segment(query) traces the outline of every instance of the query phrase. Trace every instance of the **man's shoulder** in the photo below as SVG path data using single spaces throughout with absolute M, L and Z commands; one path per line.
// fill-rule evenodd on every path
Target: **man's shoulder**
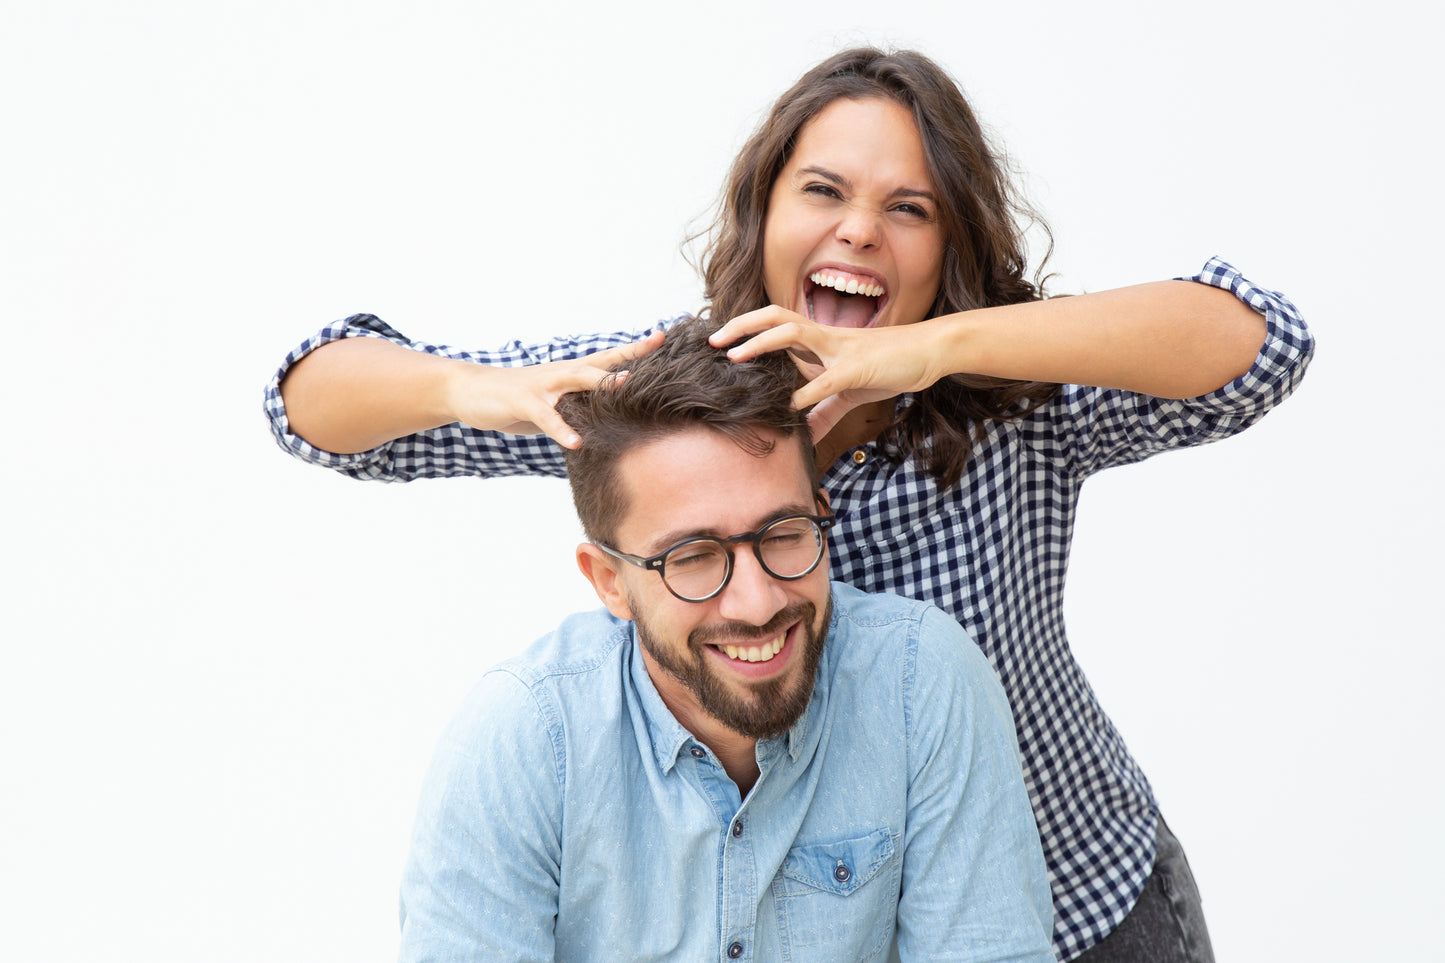
M 585 705 L 600 709 L 606 704 L 621 702 L 631 640 L 631 624 L 601 609 L 569 616 L 557 628 L 533 642 L 522 652 L 490 667 L 465 698 L 453 722 L 453 728 L 468 732 L 484 731 L 516 733 L 541 726 L 554 739 L 560 738 L 564 715 L 572 706 Z
M 834 618 L 856 641 L 852 644 L 862 643 L 865 647 L 889 640 L 897 640 L 900 633 L 906 633 L 920 644 L 948 649 L 963 646 L 975 648 L 968 634 L 957 621 L 933 604 L 886 593 L 868 593 L 842 582 L 833 582 L 832 587 Z
M 847 659 L 872 661 L 880 653 L 899 656 L 909 674 L 921 671 L 945 673 L 969 678 L 981 674 L 994 677 L 992 667 L 964 628 L 944 611 L 933 604 L 886 593 L 866 593 L 847 584 L 835 582 L 833 586 L 834 618 L 839 635 L 847 639 L 843 654 Z
M 633 623 L 614 617 L 606 609 L 598 609 L 567 616 L 555 629 L 535 641 L 520 654 L 497 664 L 489 672 L 512 674 L 529 687 L 544 683 L 584 685 L 600 672 L 605 674 L 610 667 L 621 665 L 631 640 Z
M 835 617 L 844 618 L 863 629 L 893 624 L 902 621 L 916 621 L 922 618 L 925 611 L 935 607 L 930 604 L 888 593 L 866 592 L 844 582 L 832 581 L 831 586 Z

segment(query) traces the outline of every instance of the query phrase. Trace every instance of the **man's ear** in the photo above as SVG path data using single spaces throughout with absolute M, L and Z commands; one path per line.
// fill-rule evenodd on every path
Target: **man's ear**
M 598 597 L 613 615 L 621 619 L 632 620 L 633 616 L 621 583 L 620 563 L 591 543 L 585 542 L 577 545 L 576 558 L 579 569 L 592 585 Z

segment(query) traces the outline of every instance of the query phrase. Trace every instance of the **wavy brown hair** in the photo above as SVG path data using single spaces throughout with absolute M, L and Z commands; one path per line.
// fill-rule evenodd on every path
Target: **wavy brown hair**
M 966 310 L 1042 299 L 1042 270 L 1033 282 L 1025 277 L 1024 225 L 1037 224 L 1053 246 L 1047 226 L 1014 192 L 1003 157 L 991 147 L 957 83 L 933 61 L 918 52 L 856 48 L 840 52 L 814 67 L 781 97 L 734 161 L 700 262 L 709 317 L 725 320 L 769 304 L 763 282 L 763 236 L 770 190 L 789 159 L 804 126 L 836 99 L 890 98 L 911 112 L 921 136 L 931 181 L 939 201 L 938 219 L 945 243 L 940 287 L 928 317 Z M 898 462 L 912 455 L 945 489 L 958 483 L 974 442 L 982 438 L 989 421 L 1022 417 L 1055 395 L 1058 385 L 956 373 L 915 395 L 878 437 L 883 451 Z
M 775 446 L 765 431 L 793 440 L 799 447 L 802 467 L 816 488 L 813 448 L 805 414 L 792 406 L 792 395 L 803 379 L 785 352 L 770 352 L 748 362 L 734 363 L 707 339 L 722 323 L 691 317 L 670 328 L 663 345 L 647 355 L 618 365 L 628 371 L 626 378 L 607 377 L 595 390 L 565 394 L 555 408 L 581 437 L 581 446 L 564 452 L 577 515 L 589 539 L 610 543 L 629 506 L 616 472 L 619 461 L 629 450 L 682 431 L 702 427 L 722 434 L 751 454 L 764 456 Z

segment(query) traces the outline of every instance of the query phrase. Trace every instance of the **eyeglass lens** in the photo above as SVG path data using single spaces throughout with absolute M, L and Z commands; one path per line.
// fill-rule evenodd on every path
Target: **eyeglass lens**
M 807 573 L 821 558 L 823 544 L 819 527 L 808 518 L 788 518 L 777 521 L 760 532 L 753 541 L 762 564 L 767 572 L 778 579 L 797 578 Z M 719 591 L 728 577 L 727 549 L 722 542 L 712 539 L 700 539 L 677 546 L 665 557 L 662 569 L 663 576 L 671 591 L 687 599 L 704 599 Z

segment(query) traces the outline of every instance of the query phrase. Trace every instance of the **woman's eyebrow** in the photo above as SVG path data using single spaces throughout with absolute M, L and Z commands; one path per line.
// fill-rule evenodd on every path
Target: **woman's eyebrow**
M 852 189 L 852 182 L 844 175 L 821 167 L 811 166 L 798 169 L 795 177 L 801 177 L 805 175 L 817 176 L 830 181 L 848 190 Z

